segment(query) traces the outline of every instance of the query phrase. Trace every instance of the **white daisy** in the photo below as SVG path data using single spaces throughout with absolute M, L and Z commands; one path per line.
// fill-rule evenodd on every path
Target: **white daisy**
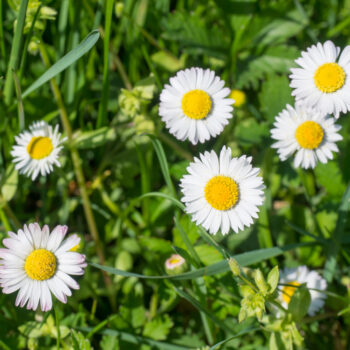
M 179 71 L 175 77 L 170 78 L 170 85 L 166 84 L 160 96 L 160 101 L 159 114 L 169 130 L 176 138 L 182 141 L 188 139 L 193 144 L 202 143 L 210 139 L 211 136 L 215 136 L 221 133 L 224 127 L 232 116 L 234 99 L 226 98 L 230 93 L 230 88 L 224 88 L 225 82 L 215 75 L 215 72 L 208 69 L 204 70 L 200 68 L 192 68 Z
M 3 289 L 3 293 L 9 294 L 19 290 L 15 304 L 23 308 L 26 303 L 28 309 L 36 310 L 40 302 L 42 312 L 52 309 L 52 303 L 51 292 L 61 302 L 66 303 L 67 297 L 73 295 L 70 289 L 79 289 L 79 284 L 69 275 L 83 275 L 86 264 L 84 255 L 69 250 L 79 244 L 80 238 L 75 234 L 64 240 L 67 230 L 67 226 L 56 226 L 51 233 L 47 224 L 41 229 L 38 223 L 33 223 L 19 230 L 17 234 L 9 232 L 10 238 L 3 239 L 4 248 L 0 248 L 0 285 Z
M 327 115 L 324 115 L 312 108 L 299 103 L 294 108 L 289 105 L 277 116 L 274 124 L 275 128 L 270 131 L 273 139 L 278 141 L 271 146 L 277 149 L 281 161 L 285 160 L 296 152 L 294 163 L 294 167 L 310 168 L 314 168 L 318 160 L 323 163 L 327 163 L 328 159 L 333 159 L 332 151 L 338 152 L 338 148 L 335 142 L 341 140 L 342 136 L 337 133 L 342 127 L 335 124 L 335 120 Z
M 287 308 L 290 301 L 297 287 L 302 284 L 306 283 L 307 288 L 312 288 L 308 291 L 310 292 L 311 300 L 308 310 L 308 315 L 312 316 L 323 307 L 325 301 L 326 295 L 318 291 L 317 290 L 324 291 L 327 287 L 327 282 L 315 271 L 311 271 L 305 266 L 300 266 L 292 269 L 286 268 L 281 272 L 280 277 L 280 284 L 289 284 L 287 285 L 281 286 L 279 293 L 279 299 L 283 307 Z M 318 289 L 316 290 L 311 290 L 313 289 Z
M 258 176 L 259 168 L 253 168 L 251 164 L 252 157 L 242 156 L 238 158 L 232 158 L 230 148 L 222 147 L 219 159 L 214 151 L 204 153 L 200 155 L 200 159 L 194 157 L 194 162 L 192 162 L 186 170 L 190 173 L 182 177 L 180 185 L 184 196 L 182 199 L 186 206 L 186 212 L 192 215 L 192 220 L 201 225 L 211 233 L 215 234 L 219 229 L 224 236 L 232 228 L 236 233 L 245 226 L 249 227 L 253 222 L 253 218 L 257 218 L 258 208 L 264 202 L 264 195 L 263 191 L 264 187 L 262 178 Z
M 173 254 L 165 261 L 165 265 L 166 269 L 172 270 L 177 268 L 186 263 L 185 259 L 180 255 L 178 254 Z
M 54 129 L 44 121 L 34 122 L 29 128 L 29 131 L 25 131 L 18 136 L 15 137 L 17 144 L 13 146 L 11 154 L 14 158 L 12 162 L 16 163 L 16 169 L 35 180 L 39 173 L 43 176 L 53 171 L 53 165 L 61 166 L 58 160 L 59 153 L 62 148 L 61 144 L 67 139 L 65 138 L 61 138 L 61 134 L 58 132 L 59 126 L 57 125 Z
M 317 109 L 323 113 L 328 114 L 334 114 L 337 119 L 340 112 L 345 113 L 350 110 L 350 46 L 346 46 L 340 55 L 340 48 L 335 46 L 331 41 L 327 41 L 323 44 L 319 43 L 310 47 L 301 53 L 302 56 L 295 61 L 301 68 L 297 68 L 291 69 L 292 74 L 290 75 L 291 81 L 290 85 L 294 90 L 291 95 L 296 96 L 296 100 L 305 100 L 306 104 Z

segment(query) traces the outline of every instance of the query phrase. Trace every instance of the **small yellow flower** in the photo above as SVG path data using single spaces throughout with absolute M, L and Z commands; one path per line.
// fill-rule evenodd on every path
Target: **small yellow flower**
M 235 101 L 234 104 L 235 107 L 239 107 L 243 106 L 246 102 L 246 95 L 243 91 L 239 90 L 232 90 L 229 96 L 229 98 L 233 99 Z

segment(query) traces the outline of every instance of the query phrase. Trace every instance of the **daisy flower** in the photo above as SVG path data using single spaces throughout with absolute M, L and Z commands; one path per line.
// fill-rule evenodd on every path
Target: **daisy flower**
M 308 310 L 308 315 L 312 316 L 323 307 L 325 301 L 326 295 L 322 293 L 317 290 L 323 291 L 327 289 L 327 282 L 315 271 L 311 271 L 305 266 L 300 266 L 296 268 L 286 268 L 281 272 L 280 277 L 280 284 L 289 284 L 282 286 L 279 292 L 279 299 L 283 307 L 287 308 L 290 301 L 297 287 L 302 284 L 306 283 L 307 288 L 316 289 L 316 290 L 310 290 L 311 301 Z
M 338 152 L 338 148 L 334 142 L 341 140 L 342 136 L 337 133 L 342 127 L 335 124 L 335 120 L 327 115 L 324 115 L 312 108 L 299 103 L 294 108 L 289 105 L 277 116 L 274 124 L 275 128 L 270 131 L 273 139 L 278 140 L 271 147 L 276 148 L 280 158 L 283 161 L 296 152 L 294 163 L 294 167 L 310 168 L 314 168 L 318 160 L 323 163 L 327 163 L 328 159 L 333 159 L 332 151 Z
M 67 296 L 73 295 L 70 289 L 79 289 L 79 284 L 69 275 L 83 275 L 86 264 L 84 255 L 69 250 L 79 244 L 80 238 L 75 234 L 64 240 L 68 227 L 57 225 L 51 233 L 47 224 L 41 229 L 38 223 L 33 223 L 19 230 L 17 234 L 9 232 L 10 238 L 3 239 L 4 248 L 0 248 L 0 285 L 3 289 L 3 293 L 8 294 L 19 291 L 15 302 L 16 306 L 24 307 L 27 303 L 27 309 L 36 310 L 40 301 L 41 311 L 49 311 L 52 307 L 52 302 L 51 293 L 59 300 L 65 304 L 67 301 Z
M 204 153 L 200 155 L 200 159 L 194 157 L 194 162 L 191 163 L 187 169 L 189 174 L 182 177 L 180 185 L 184 196 L 182 200 L 185 204 L 187 213 L 192 214 L 192 219 L 196 224 L 200 224 L 212 234 L 216 234 L 219 229 L 223 235 L 228 233 L 231 227 L 237 234 L 238 230 L 243 230 L 244 226 L 249 227 L 253 222 L 253 218 L 257 218 L 258 208 L 264 202 L 264 195 L 263 191 L 264 187 L 262 178 L 258 176 L 259 168 L 253 168 L 251 164 L 252 158 L 244 156 L 237 158 L 232 158 L 230 148 L 222 147 L 219 158 L 214 151 Z
M 182 141 L 187 139 L 193 144 L 202 143 L 221 133 L 224 127 L 232 116 L 234 99 L 226 98 L 230 93 L 230 88 L 224 88 L 225 82 L 215 75 L 215 72 L 208 69 L 204 70 L 200 68 L 192 68 L 179 71 L 175 77 L 170 78 L 170 85 L 166 84 L 160 96 L 160 101 L 159 114 L 169 130 L 176 138 Z
M 181 255 L 177 254 L 172 254 L 165 262 L 165 267 L 166 271 L 170 274 L 175 273 L 181 273 L 187 270 L 187 266 L 188 268 L 186 261 Z
M 350 110 L 350 46 L 347 46 L 340 54 L 340 48 L 335 46 L 331 41 L 327 41 L 323 44 L 319 43 L 310 47 L 301 53 L 302 56 L 295 61 L 301 68 L 295 68 L 291 69 L 292 74 L 290 75 L 291 81 L 290 85 L 294 90 L 291 95 L 296 96 L 296 100 L 305 100 L 306 104 L 317 109 L 323 113 L 328 114 L 334 114 L 335 118 L 338 118 L 340 112 L 345 113 Z
M 29 128 L 29 131 L 25 131 L 18 136 L 15 137 L 17 144 L 13 146 L 11 154 L 14 158 L 12 162 L 16 163 L 16 169 L 28 176 L 33 180 L 40 174 L 43 176 L 53 171 L 53 165 L 61 166 L 58 160 L 59 152 L 64 147 L 60 145 L 67 139 L 65 138 L 61 138 L 61 134 L 58 132 L 59 126 L 57 125 L 54 129 L 44 121 L 34 122 Z

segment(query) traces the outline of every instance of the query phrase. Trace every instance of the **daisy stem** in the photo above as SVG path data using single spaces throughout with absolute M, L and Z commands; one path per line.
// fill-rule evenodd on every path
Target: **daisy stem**
M 60 333 L 60 329 L 59 318 L 58 313 L 56 308 L 54 306 L 54 310 L 56 323 L 57 337 L 56 339 L 57 343 L 56 341 L 57 350 L 61 349 L 60 348 L 60 337 L 61 339 Z
M 61 120 L 65 131 L 67 135 L 70 150 L 75 173 L 80 191 L 84 210 L 90 232 L 96 246 L 96 251 L 101 265 L 105 265 L 105 257 L 100 239 L 91 205 L 86 186 L 85 179 L 78 150 L 77 149 L 74 144 L 73 135 L 67 111 L 65 107 L 61 93 L 55 78 L 50 80 L 55 99 L 60 111 Z M 41 39 L 39 46 L 39 49 L 44 63 L 47 68 L 51 67 L 45 45 Z M 107 286 L 110 291 L 112 290 L 112 282 L 109 276 L 105 273 L 103 273 L 104 279 Z M 112 294 L 110 294 L 110 301 L 113 308 L 115 305 L 115 300 Z

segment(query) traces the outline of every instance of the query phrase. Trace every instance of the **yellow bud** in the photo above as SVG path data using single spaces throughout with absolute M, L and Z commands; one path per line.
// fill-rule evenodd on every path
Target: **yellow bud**
M 235 107 L 240 107 L 244 105 L 246 101 L 246 95 L 243 91 L 239 90 L 232 90 L 229 96 L 229 98 L 231 98 L 235 101 L 234 104 Z

